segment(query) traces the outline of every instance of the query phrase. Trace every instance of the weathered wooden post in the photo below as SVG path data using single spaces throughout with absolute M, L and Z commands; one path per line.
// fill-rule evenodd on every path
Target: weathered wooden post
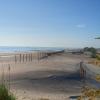
M 81 81 L 83 79 L 85 83 L 86 75 L 86 70 L 82 67 L 84 67 L 83 64 L 83 62 L 80 62 L 80 75 Z
M 32 61 L 31 58 L 31 53 L 30 56 L 30 63 Z
M 39 52 L 39 61 L 41 58 L 41 52 Z
M 40 59 L 42 59 L 42 51 L 41 54 Z
M 30 53 L 29 55 L 29 63 L 30 61 Z
M 40 52 L 38 52 L 38 62 L 40 59 Z
M 15 63 L 17 63 L 17 58 L 15 54 Z
M 43 52 L 43 59 L 45 56 L 45 52 Z
M 27 61 L 27 53 L 26 55 L 26 63 Z
M 82 62 L 80 62 L 80 79 L 84 78 L 83 77 L 83 73 Z
M 32 58 L 32 52 L 31 55 L 31 63 L 33 59 Z
M 24 62 L 24 53 L 23 55 L 23 64 Z
M 32 62 L 34 59 L 34 54 L 32 52 Z
M 41 52 L 41 58 L 43 58 L 43 54 L 42 56 L 43 52 Z
M 20 55 L 20 64 L 21 62 L 21 53 Z
M 39 60 L 38 57 L 38 51 L 37 53 L 37 58 L 36 56 L 37 60 Z

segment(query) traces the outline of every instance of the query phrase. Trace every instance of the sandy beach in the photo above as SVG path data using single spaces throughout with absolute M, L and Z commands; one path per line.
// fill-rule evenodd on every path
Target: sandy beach
M 10 55 L 14 55 L 10 60 L 6 61 L 1 61 L 0 66 L 0 76 L 2 81 L 2 72 L 4 75 L 5 82 L 8 86 L 10 84 L 10 91 L 16 96 L 17 100 L 57 100 L 70 100 L 69 97 L 75 95 L 75 96 L 80 95 L 83 84 L 80 80 L 79 69 L 79 65 L 80 61 L 84 61 L 86 64 L 90 59 L 90 58 L 83 55 L 77 55 L 62 53 L 58 54 L 56 54 L 46 57 L 42 59 L 37 59 L 39 58 L 35 56 L 38 54 L 34 54 L 36 55 L 31 59 L 31 55 L 30 57 L 30 61 L 29 58 L 22 60 L 20 60 L 20 54 L 17 58 L 17 62 L 15 59 L 15 54 L 8 54 Z M 22 56 L 21 56 L 21 59 L 24 57 Z M 10 67 L 10 72 L 9 69 L 9 65 Z M 9 81 L 10 78 L 10 83 L 7 81 Z M 25 53 L 21 53 L 22 55 Z M 29 54 L 28 52 L 27 54 Z M 30 54 L 32 54 L 31 52 Z M 26 53 L 25 54 L 26 56 Z

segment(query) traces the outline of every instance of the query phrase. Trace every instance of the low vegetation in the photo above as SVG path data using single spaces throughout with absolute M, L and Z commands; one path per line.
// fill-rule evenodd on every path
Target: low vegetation
M 95 89 L 87 87 L 84 87 L 82 91 L 82 95 L 78 97 L 78 99 L 76 100 L 96 100 L 98 97 L 98 100 L 100 99 L 100 89 Z
M 6 81 L 4 75 L 5 75 L 5 72 L 3 66 L 2 66 L 2 79 L 1 79 L 1 83 L 0 83 L 0 100 L 16 100 L 16 98 L 14 97 L 14 95 L 10 92 L 10 65 L 8 65 L 9 80 L 8 81 Z M 7 83 L 6 82 L 7 82 Z M 5 84 L 6 84 L 6 85 Z
M 96 60 L 89 61 L 88 64 L 92 64 L 97 66 L 100 67 L 100 60 L 94 59 Z
M 96 81 L 100 82 L 100 74 L 99 74 L 97 75 L 96 76 Z
M 88 86 L 86 86 L 82 87 L 82 89 L 81 93 L 83 93 L 76 99 L 79 100 L 97 100 L 98 97 L 98 100 L 100 100 L 100 89 L 98 89 L 92 88 Z M 96 74 L 95 80 L 99 82 L 100 82 L 100 74 L 98 74 L 97 76 Z
M 13 97 L 13 93 L 12 95 L 8 90 L 5 85 L 0 85 L 0 100 L 16 100 L 14 96 Z
M 100 60 L 100 55 L 96 55 L 97 60 Z

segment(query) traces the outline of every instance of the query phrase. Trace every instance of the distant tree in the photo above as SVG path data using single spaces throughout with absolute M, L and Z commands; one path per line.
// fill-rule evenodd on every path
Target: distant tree
M 86 47 L 82 50 L 87 51 L 88 51 L 88 49 L 90 48 Z
M 95 48 L 91 47 L 90 50 L 90 52 L 93 54 L 91 55 L 94 59 L 96 56 L 97 50 Z
M 96 37 L 98 38 L 94 38 L 96 39 L 100 39 L 100 37 Z
M 95 58 L 96 57 L 96 53 L 97 51 L 94 47 L 90 47 L 89 49 L 89 47 L 85 47 L 83 50 L 85 51 L 83 52 L 87 52 L 87 51 L 92 53 L 91 56 L 91 57 Z

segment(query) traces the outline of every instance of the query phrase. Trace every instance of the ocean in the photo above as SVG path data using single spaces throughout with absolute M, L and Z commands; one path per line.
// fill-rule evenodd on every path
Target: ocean
M 64 50 L 64 48 L 52 47 L 18 47 L 4 46 L 0 46 L 0 53 L 4 53 L 15 52 L 24 52 L 37 51 L 57 51 Z

